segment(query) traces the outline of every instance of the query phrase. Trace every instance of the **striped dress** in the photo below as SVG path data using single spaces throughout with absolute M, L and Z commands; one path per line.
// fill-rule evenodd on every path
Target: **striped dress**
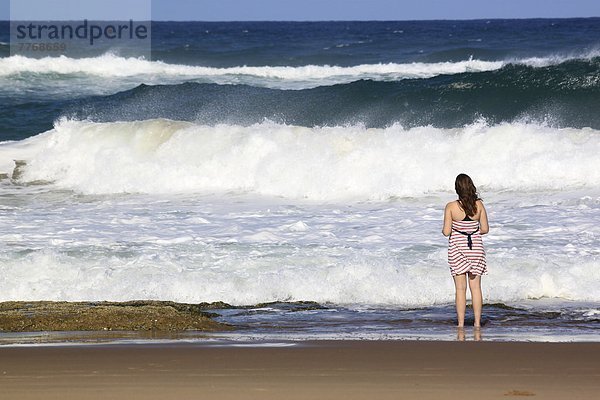
M 483 245 L 482 236 L 479 232 L 479 222 L 472 220 L 452 221 L 452 231 L 449 239 L 448 260 L 452 276 L 463 274 L 468 272 L 474 275 L 482 275 L 487 274 L 487 269 L 485 251 Z

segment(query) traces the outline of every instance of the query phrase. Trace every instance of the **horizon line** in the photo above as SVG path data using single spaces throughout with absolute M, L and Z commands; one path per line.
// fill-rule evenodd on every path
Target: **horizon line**
M 333 19 L 312 19 L 298 20 L 276 19 L 266 19 L 262 20 L 258 19 L 246 20 L 206 20 L 162 19 L 138 20 L 144 22 L 212 22 L 217 23 L 240 22 L 415 22 L 454 21 L 496 21 L 519 20 L 557 20 L 580 19 L 595 19 L 600 18 L 600 15 L 596 16 L 558 17 L 519 17 L 469 18 L 458 18 L 442 19 L 438 18 L 424 19 Z M 129 21 L 129 19 L 114 19 L 116 20 L 83 18 L 81 19 L 56 19 L 44 20 L 22 19 L 16 20 L 6 19 L 0 20 L 0 22 L 25 21 L 61 21 L 65 22 L 72 21 L 80 21 L 84 20 L 105 22 L 124 21 Z

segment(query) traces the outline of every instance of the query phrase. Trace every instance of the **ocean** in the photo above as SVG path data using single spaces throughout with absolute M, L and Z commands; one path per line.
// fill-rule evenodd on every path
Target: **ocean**
M 31 58 L 10 55 L 8 22 L 0 22 L 0 173 L 7 174 L 0 182 L 0 301 L 18 300 L 119 301 L 142 299 L 226 303 L 219 319 L 241 328 L 218 337 L 250 339 L 455 339 L 454 289 L 447 262 L 447 240 L 441 233 L 444 204 L 454 199 L 454 177 L 463 171 L 472 177 L 488 210 L 490 233 L 484 237 L 490 274 L 482 278 L 484 298 L 483 340 L 600 341 L 600 18 L 583 19 L 360 22 L 152 22 L 152 60 L 127 57 L 116 49 L 96 58 Z M 24 161 L 15 171 L 15 160 Z

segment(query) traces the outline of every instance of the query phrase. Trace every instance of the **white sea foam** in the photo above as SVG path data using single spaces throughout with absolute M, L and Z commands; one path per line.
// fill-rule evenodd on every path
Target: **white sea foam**
M 6 143 L 0 146 L 0 167 L 10 173 L 13 159 L 26 159 L 27 164 L 21 182 L 50 181 L 57 187 L 87 194 L 138 193 L 211 193 L 246 192 L 269 196 L 326 201 L 349 199 L 382 200 L 394 197 L 422 196 L 436 191 L 451 191 L 454 176 L 459 172 L 470 172 L 484 191 L 542 191 L 600 187 L 600 168 L 598 162 L 600 151 L 600 132 L 592 129 L 558 129 L 534 124 L 507 123 L 491 126 L 481 123 L 455 129 L 424 127 L 405 129 L 398 125 L 383 129 L 368 129 L 358 126 L 312 128 L 283 125 L 267 122 L 246 127 L 234 125 L 209 126 L 160 119 L 134 122 L 100 123 L 62 120 L 50 131 L 22 142 Z
M 252 76 L 260 78 L 295 81 L 302 81 L 352 78 L 352 80 L 360 79 L 393 80 L 416 78 L 426 78 L 438 75 L 495 70 L 509 63 L 541 67 L 558 64 L 575 59 L 590 59 L 600 56 L 600 50 L 592 50 L 586 53 L 565 55 L 556 54 L 543 57 L 514 58 L 498 61 L 489 61 L 470 58 L 469 60 L 428 63 L 421 62 L 361 64 L 354 66 L 319 65 L 289 66 L 238 66 L 221 68 L 168 63 L 161 61 L 151 61 L 143 58 L 123 57 L 109 53 L 97 57 L 76 59 L 64 56 L 39 58 L 30 58 L 18 55 L 0 58 L 0 76 L 16 75 L 22 73 L 71 75 L 76 74 L 84 74 L 102 77 L 113 77 L 150 76 L 217 77 Z
M 173 83 L 191 80 L 224 84 L 236 84 L 243 83 L 267 87 L 299 89 L 350 82 L 362 79 L 382 81 L 393 81 L 407 79 L 429 78 L 440 75 L 497 70 L 510 63 L 541 67 L 557 64 L 573 59 L 589 59 L 599 55 L 599 51 L 591 51 L 581 55 L 561 55 L 492 61 L 473 59 L 451 62 L 425 63 L 421 62 L 364 64 L 346 67 L 330 65 L 280 66 L 241 66 L 221 68 L 175 64 L 171 64 L 160 61 L 151 61 L 140 58 L 126 58 L 111 54 L 90 58 L 75 59 L 62 56 L 36 59 L 19 56 L 0 58 L 0 77 L 8 78 L 25 73 L 41 75 L 66 75 L 78 77 L 112 78 L 126 86 L 136 83 Z M 53 82 L 46 79 L 35 84 L 48 85 Z M 90 83 L 91 87 L 99 86 Z M 61 82 L 62 87 L 66 82 Z
M 56 198 L 49 194 L 29 198 L 19 209 L 0 215 L 0 300 L 107 300 L 156 299 L 188 302 L 221 301 L 239 305 L 275 301 L 316 301 L 321 303 L 398 306 L 428 306 L 452 302 L 453 290 L 446 259 L 446 239 L 439 233 L 445 196 L 385 203 L 323 205 L 299 204 L 243 198 L 155 197 L 151 196 L 113 197 L 80 201 L 76 198 Z M 486 302 L 515 302 L 528 299 L 555 298 L 587 302 L 600 302 L 600 266 L 598 262 L 600 234 L 597 221 L 599 203 L 589 209 L 580 209 L 566 198 L 581 199 L 581 195 L 555 194 L 539 197 L 523 196 L 537 206 L 518 206 L 524 197 L 501 195 L 486 196 L 492 229 L 485 238 L 490 274 L 483 279 Z M 200 218 L 211 223 L 192 223 L 189 218 Z M 311 229 L 290 229 L 291 226 L 307 226 Z M 378 241 L 362 239 L 378 236 Z M 570 245 L 575 251 L 565 251 Z
M 508 64 L 520 64 L 535 67 L 544 67 L 557 64 L 573 59 L 590 59 L 599 55 L 600 51 L 594 50 L 584 54 L 560 55 L 491 61 L 472 59 L 450 62 L 425 63 L 421 62 L 364 64 L 346 67 L 330 65 L 280 66 L 239 66 L 223 68 L 173 64 L 136 58 L 125 58 L 110 53 L 94 58 L 73 59 L 64 56 L 36 59 L 18 56 L 0 58 L 0 92 L 10 96 L 26 94 L 28 98 L 46 98 L 50 92 L 54 98 L 66 99 L 92 95 L 104 95 L 134 88 L 140 84 L 177 84 L 189 81 L 202 83 L 239 84 L 279 89 L 304 89 L 348 83 L 363 79 L 379 81 L 397 81 L 405 79 L 421 79 L 444 75 L 497 70 Z
M 209 253 L 199 259 L 186 259 L 182 257 L 146 254 L 129 260 L 116 257 L 89 259 L 68 256 L 59 251 L 47 250 L 9 261 L 2 260 L 3 282 L 0 286 L 0 300 L 101 300 L 124 301 L 134 299 L 157 299 L 187 302 L 222 301 L 238 305 L 275 301 L 315 301 L 323 303 L 413 306 L 426 306 L 452 302 L 453 288 L 446 266 L 445 251 L 439 251 L 425 263 L 417 260 L 413 266 L 404 265 L 391 256 L 387 259 L 366 254 L 330 260 L 330 264 L 319 264 L 325 257 L 306 253 L 306 259 L 296 260 L 286 257 L 276 260 L 223 254 L 220 259 Z M 486 302 L 513 302 L 526 299 L 553 298 L 593 302 L 600 301 L 598 262 L 587 262 L 573 266 L 574 260 L 524 257 L 506 264 L 500 255 L 496 254 L 489 260 L 493 272 L 485 278 Z
M 155 299 L 192 302 L 223 301 L 235 304 L 304 300 L 338 304 L 360 304 L 409 307 L 451 303 L 453 290 L 446 260 L 446 239 L 439 234 L 444 203 L 453 199 L 452 184 L 458 171 L 472 174 L 489 208 L 491 232 L 485 237 L 490 274 L 484 279 L 485 302 L 517 302 L 527 299 L 554 298 L 593 303 L 600 301 L 600 168 L 598 164 L 600 132 L 590 129 L 559 129 L 528 123 L 476 124 L 458 129 L 417 128 L 405 129 L 397 125 L 384 129 L 369 129 L 359 126 L 311 128 L 265 123 L 245 127 L 230 125 L 208 126 L 169 120 L 106 123 L 60 120 L 52 131 L 22 141 L 0 143 L 0 172 L 11 172 L 14 158 L 28 162 L 18 182 L 0 182 L 0 300 L 108 300 Z M 35 181 L 52 181 L 42 185 L 21 185 Z
M 454 62 L 424 63 L 404 63 L 367 64 L 345 67 L 331 65 L 281 66 L 242 66 L 222 68 L 173 64 L 136 58 L 125 58 L 110 54 L 93 58 L 72 59 L 64 56 L 36 59 L 19 56 L 0 58 L 0 76 L 8 77 L 24 73 L 42 74 L 81 75 L 104 78 L 128 78 L 124 82 L 134 79 L 140 83 L 173 82 L 196 79 L 223 84 L 236 84 L 241 83 L 256 84 L 260 86 L 292 88 L 297 89 L 350 82 L 362 79 L 367 79 L 388 81 L 419 78 L 427 78 L 443 74 L 452 74 L 493 70 L 501 68 L 505 63 L 498 61 L 469 60 Z
M 521 64 L 539 68 L 563 63 L 572 60 L 591 60 L 589 59 L 600 57 L 600 49 L 591 49 L 591 50 L 584 52 L 568 54 L 557 54 L 544 57 L 529 57 L 518 59 L 506 60 L 509 62 L 515 64 Z

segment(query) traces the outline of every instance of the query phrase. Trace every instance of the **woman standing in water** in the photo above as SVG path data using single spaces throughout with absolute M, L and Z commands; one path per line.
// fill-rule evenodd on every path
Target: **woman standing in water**
M 455 285 L 456 293 L 455 297 L 458 323 L 459 328 L 464 327 L 464 323 L 466 304 L 467 277 L 472 298 L 474 314 L 474 327 L 479 328 L 481 323 L 482 300 L 481 281 L 481 275 L 487 273 L 486 259 L 481 235 L 488 233 L 489 229 L 486 210 L 481 200 L 478 196 L 476 188 L 471 178 L 465 174 L 459 174 L 455 181 L 455 189 L 459 199 L 446 204 L 444 215 L 443 234 L 449 237 L 448 260 Z

